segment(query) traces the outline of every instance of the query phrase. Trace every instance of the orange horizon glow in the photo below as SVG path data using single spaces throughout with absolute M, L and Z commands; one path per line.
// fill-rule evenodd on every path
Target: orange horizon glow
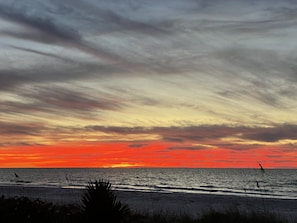
M 0 153 L 1 168 L 258 168 L 259 162 L 267 169 L 274 168 L 296 168 L 296 160 L 293 159 L 289 160 L 278 148 L 265 146 L 253 150 L 239 151 L 223 149 L 219 148 L 199 150 L 179 150 L 169 151 L 168 149 L 173 143 L 159 142 L 150 144 L 141 148 L 130 148 L 128 143 L 91 143 L 84 145 L 72 144 L 57 146 L 24 146 L 2 149 Z M 290 157 L 296 156 L 297 152 L 290 152 Z M 268 159 L 267 157 L 273 157 Z

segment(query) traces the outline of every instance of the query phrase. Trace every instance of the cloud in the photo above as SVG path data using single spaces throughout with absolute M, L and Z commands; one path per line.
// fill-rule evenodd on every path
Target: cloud
M 263 143 L 259 143 L 255 142 L 251 143 L 247 141 L 242 140 L 233 138 L 233 140 L 229 140 L 229 142 L 227 143 L 221 140 L 217 140 L 209 143 L 211 144 L 207 146 L 209 146 L 213 148 L 218 148 L 230 150 L 235 151 L 245 151 L 258 149 L 262 147 L 263 147 Z M 226 137 L 228 137 L 227 135 Z
M 149 144 L 138 143 L 134 143 L 136 144 L 131 144 L 130 143 L 129 148 L 141 148 Z
M 216 58 L 224 65 L 221 69 L 223 73 L 228 74 L 230 81 L 230 86 L 227 87 L 223 85 L 218 87 L 217 94 L 224 99 L 234 101 L 237 103 L 250 101 L 248 102 L 262 106 L 267 106 L 284 110 L 294 106 L 297 97 L 296 88 L 296 77 L 295 72 L 297 69 L 296 57 L 293 55 L 286 55 L 274 49 L 261 49 L 235 48 L 231 48 L 216 52 Z
M 109 96 L 108 97 L 103 95 L 95 97 L 82 92 L 59 87 L 42 87 L 36 88 L 36 87 L 26 92 L 19 94 L 23 97 L 23 101 L 5 101 L 5 100 L 1 102 L 2 106 L 0 110 L 0 113 L 5 114 L 38 114 L 43 113 L 49 116 L 58 115 L 64 115 L 91 119 L 97 117 L 98 114 L 94 116 L 93 112 L 98 111 L 106 110 L 113 111 L 118 111 L 122 109 L 124 105 L 120 100 L 115 97 L 113 98 Z
M 71 48 L 75 48 L 83 52 L 91 55 L 101 59 L 106 62 L 121 63 L 125 61 L 125 59 L 121 57 L 89 43 L 83 40 L 82 36 L 77 31 L 73 29 L 68 26 L 60 24 L 58 25 L 49 18 L 42 17 L 39 15 L 30 15 L 25 11 L 26 9 L 21 10 L 17 10 L 13 8 L 2 5 L 0 11 L 0 17 L 7 20 L 18 24 L 26 28 L 26 31 L 15 31 L 3 30 L 0 32 L 1 34 L 21 39 L 35 41 L 42 43 L 49 44 L 56 44 Z
M 1 125 L 0 131 L 0 135 L 6 135 L 4 136 L 13 135 L 37 135 L 41 134 L 42 130 L 44 130 L 44 128 L 43 124 L 37 123 L 19 123 L 21 124 L 6 122 L 0 122 L 0 127 Z
M 35 39 L 37 41 L 48 43 L 60 42 L 71 41 L 77 41 L 81 39 L 80 35 L 75 31 L 67 27 L 59 27 L 55 24 L 49 19 L 26 14 L 26 12 L 21 12 L 21 10 L 15 10 L 12 8 L 1 5 L 0 12 L 0 17 L 9 21 L 25 26 L 31 30 L 31 34 L 29 33 L 21 35 L 17 33 L 6 31 L 4 33 L 21 38 Z
M 3 28 L 0 32 L 2 35 L 19 39 L 22 42 L 13 41 L 13 43 L 8 43 L 13 49 L 22 51 L 19 56 L 15 56 L 14 60 L 19 61 L 24 52 L 40 55 L 59 60 L 55 62 L 55 66 L 42 60 L 37 58 L 38 63 L 15 70 L 15 76 L 10 78 L 16 80 L 16 83 L 10 83 L 11 87 L 24 83 L 31 83 L 48 80 L 53 81 L 64 81 L 81 78 L 86 80 L 89 77 L 107 78 L 125 75 L 125 76 L 138 75 L 143 71 L 145 73 L 160 69 L 152 64 L 158 61 L 147 62 L 143 52 L 130 52 L 134 45 L 133 41 L 126 46 L 119 45 L 120 34 L 115 35 L 111 34 L 111 38 L 116 40 L 113 44 L 102 40 L 89 41 L 89 36 L 96 39 L 97 35 L 93 33 L 96 27 L 89 27 L 85 29 L 84 21 L 88 18 L 88 14 L 80 11 L 75 15 L 59 17 L 55 18 L 54 14 L 50 13 L 44 8 L 38 6 L 43 13 L 34 10 L 30 10 L 28 6 L 22 6 L 16 7 L 1 3 L 0 17 L 12 23 L 19 25 L 21 28 L 11 30 L 7 28 Z M 118 30 L 122 30 L 124 32 L 128 30 L 143 30 L 148 33 L 155 32 L 162 32 L 159 28 L 152 25 L 126 18 L 110 10 L 101 10 L 95 7 L 97 19 L 100 17 L 106 27 L 116 24 Z M 99 59 L 96 64 L 88 63 L 67 58 L 57 54 L 47 52 L 46 47 L 57 46 L 73 51 L 73 55 L 77 54 L 76 50 L 95 58 Z M 71 16 L 80 18 L 77 24 L 70 23 Z M 142 58 L 137 61 L 129 57 L 136 54 L 143 55 L 136 58 Z M 35 49 L 33 43 L 41 44 L 38 49 L 45 49 L 44 51 Z M 22 45 L 24 41 L 30 41 L 26 48 Z M 24 61 L 31 60 L 27 57 Z M 96 21 L 92 21 L 93 26 Z M 6 90 L 10 88 L 6 85 Z M 88 10 L 93 7 L 89 6 Z M 82 22 L 82 26 L 78 25 Z
M 70 110 L 91 110 L 95 109 L 110 110 L 120 110 L 122 103 L 118 101 L 113 100 L 110 98 L 98 97 L 94 97 L 81 92 L 63 88 L 55 87 L 51 88 L 47 88 L 39 89 L 30 93 L 24 93 L 23 96 L 36 100 L 50 106 Z
M 54 67 L 52 63 L 42 63 L 34 65 L 35 66 L 9 70 L 5 69 L 0 70 L 0 91 L 12 91 L 18 93 L 19 89 L 24 85 L 28 85 L 32 86 L 44 83 L 53 83 L 51 84 L 60 83 L 81 80 L 88 82 L 88 81 L 92 82 L 92 80 L 97 79 L 103 79 L 111 76 L 120 70 L 116 67 L 106 64 L 88 62 L 60 63 L 56 63 Z
M 279 49 L 275 49 L 273 45 L 268 49 L 264 49 L 259 46 L 259 48 L 253 48 L 257 46 L 256 44 L 254 47 L 230 47 L 216 52 L 213 56 L 224 62 L 228 67 L 226 65 L 225 69 L 227 68 L 231 71 L 241 70 L 240 75 L 246 71 L 248 71 L 252 76 L 241 76 L 247 80 L 255 80 L 255 84 L 259 81 L 258 83 L 269 83 L 268 79 L 271 78 L 276 79 L 280 74 L 282 78 L 286 77 L 291 81 L 296 80 L 294 73 L 296 69 L 297 65 L 295 56 L 289 54 L 287 55 L 277 51 Z M 263 81 L 256 80 L 252 78 L 261 77 Z
M 97 141 L 106 140 L 114 142 L 126 141 L 130 141 L 129 148 L 141 148 L 148 145 L 147 142 L 151 141 L 164 142 L 170 142 L 169 150 L 207 150 L 217 148 L 236 151 L 243 151 L 252 150 L 267 146 L 276 146 L 283 151 L 294 151 L 294 141 L 297 141 L 296 133 L 297 129 L 297 125 L 279 125 L 268 127 L 253 127 L 239 126 L 235 127 L 222 125 L 220 126 L 209 126 L 167 127 L 154 127 L 150 128 L 140 127 L 94 126 L 78 127 L 80 126 L 56 127 L 50 126 L 45 128 L 42 124 L 36 123 L 24 123 L 19 124 L 9 123 L 1 123 L 1 129 L 0 134 L 8 136 L 31 136 L 41 137 L 50 141 L 72 141 L 76 137 L 83 134 L 85 140 Z M 34 142 L 23 140 L 22 137 L 17 141 L 29 143 Z
M 180 143 L 184 142 L 184 139 L 180 138 L 170 137 L 163 137 L 163 140 L 171 142 L 176 142 Z
M 108 133 L 129 134 L 140 134 L 152 132 L 151 129 L 143 127 L 127 127 L 109 126 L 91 125 L 90 126 L 86 126 L 85 129 L 89 131 L 98 131 Z
M 14 49 L 24 51 L 30 53 L 37 54 L 39 55 L 48 57 L 56 59 L 61 60 L 68 63 L 71 62 L 69 63 L 74 63 L 75 61 L 65 57 L 60 56 L 56 54 L 44 52 L 39 50 L 31 49 L 23 47 L 16 46 L 10 45 L 9 46 L 9 47 Z
M 207 149 L 207 147 L 199 146 L 172 146 L 174 147 L 170 147 L 167 149 L 172 151 L 173 150 L 202 150 Z
M 0 148 L 7 147 L 15 147 L 15 146 L 19 147 L 20 145 L 20 147 L 25 146 L 25 147 L 32 146 L 32 147 L 37 146 L 44 146 L 43 144 L 33 143 L 33 142 L 31 143 L 20 141 L 19 142 L 15 141 L 14 142 L 10 142 L 0 143 Z
M 137 127 L 132 127 L 100 126 L 87 126 L 85 130 L 92 131 L 98 131 L 107 133 L 128 134 L 156 134 L 162 136 L 162 140 L 181 143 L 186 142 L 207 142 L 211 144 L 209 146 L 223 147 L 230 148 L 234 150 L 239 150 L 243 148 L 254 148 L 259 146 L 263 142 L 276 142 L 280 140 L 297 140 L 296 132 L 297 128 L 297 125 L 278 125 L 270 127 L 253 127 L 241 126 L 211 125 L 206 125 L 202 126 L 173 127 L 155 127 L 151 128 Z M 256 141 L 252 144 L 243 145 L 243 140 L 251 140 Z M 233 138 L 234 140 L 227 143 L 221 140 L 227 138 Z M 241 140 L 239 145 L 235 139 Z M 177 146 L 178 148 L 183 146 Z
M 297 140 L 297 136 L 296 131 L 297 133 L 297 127 L 296 125 L 284 124 L 285 125 L 274 126 L 276 127 L 263 128 L 259 128 L 244 134 L 243 134 L 242 138 L 247 139 L 249 139 L 262 142 L 276 142 L 280 140 Z
M 224 126 L 199 126 L 177 127 L 154 127 L 150 128 L 140 127 L 128 127 L 106 126 L 87 126 L 86 128 L 87 130 L 104 132 L 107 133 L 128 134 L 157 134 L 161 136 L 163 140 L 168 141 L 174 142 L 195 141 L 202 141 L 212 139 L 219 139 L 219 138 L 238 133 L 240 128 L 237 129 L 235 128 Z
M 131 69 L 138 74 L 142 73 L 177 74 L 200 71 L 200 75 L 211 69 L 223 70 L 227 67 L 216 67 L 217 61 L 211 61 L 208 57 L 214 57 L 213 53 L 222 50 L 222 53 L 217 56 L 220 60 L 228 57 L 229 44 L 235 42 L 239 37 L 243 39 L 241 30 L 238 35 L 234 30 L 237 26 L 241 28 L 244 23 L 254 27 L 259 27 L 262 19 L 261 14 L 265 7 L 258 8 L 256 15 L 260 14 L 258 20 L 250 22 L 240 21 L 231 23 L 221 15 L 217 16 L 215 12 L 222 4 L 218 2 L 209 4 L 204 2 L 195 3 L 191 1 L 181 3 L 174 1 L 168 9 L 169 2 L 161 3 L 152 6 L 142 3 L 117 4 L 107 3 L 62 1 L 52 4 L 56 11 L 49 12 L 47 7 L 38 7 L 46 13 L 41 14 L 37 12 L 32 13 L 27 6 L 14 7 L 2 4 L 0 15 L 5 19 L 21 25 L 25 28 L 25 31 L 2 31 L 8 35 L 39 42 L 55 44 L 70 48 L 74 48 L 95 57 L 101 58 L 101 62 L 126 70 L 125 75 L 131 75 Z M 255 46 L 255 41 L 251 38 L 244 41 L 251 46 L 237 50 L 236 44 L 231 44 L 239 53 L 231 57 L 230 65 L 241 63 L 240 55 Z M 212 25 L 216 32 L 221 32 L 227 37 L 223 39 L 215 38 L 209 38 L 209 29 Z M 260 69 L 263 65 L 249 59 L 246 63 L 255 68 Z M 236 7 L 241 4 L 247 5 L 249 10 L 253 9 L 249 3 L 240 2 Z M 208 13 L 214 16 L 213 20 L 208 20 Z M 67 15 L 60 16 L 63 10 L 69 12 Z M 140 38 L 136 32 L 148 35 Z M 155 13 L 155 9 L 163 11 L 163 13 Z M 176 18 L 180 13 L 185 16 Z M 220 47 L 215 47 L 218 43 L 222 43 Z M 235 69 L 233 73 L 238 73 L 239 69 Z M 258 51 L 253 53 L 258 56 Z M 207 14 L 204 10 L 210 10 Z M 269 15 L 273 13 L 267 10 Z M 265 58 L 262 54 L 259 58 Z M 253 19 L 247 17 L 248 21 Z M 271 56 L 276 52 L 272 51 Z M 214 19 L 218 20 L 216 24 Z M 263 30 L 263 26 L 259 31 Z
M 92 1 L 94 2 L 78 1 L 74 2 L 72 1 L 66 0 L 62 2 L 56 2 L 57 8 L 65 8 L 80 17 L 83 11 L 86 22 L 85 25 L 88 26 L 88 23 L 95 23 L 100 25 L 92 27 L 99 35 L 117 32 L 118 33 L 122 32 L 127 33 L 131 32 L 154 36 L 162 34 L 167 34 L 168 29 L 170 26 L 170 22 L 164 22 L 168 11 L 168 5 L 158 2 L 148 4 L 144 2 L 140 2 L 132 1 L 128 3 L 124 2 L 100 2 Z M 163 14 L 156 14 L 156 4 L 158 4 L 157 10 L 162 10 Z M 171 5 L 174 2 L 170 1 Z M 161 16 L 164 19 L 160 19 Z M 161 23 L 157 22 L 161 20 Z
M 138 32 L 144 34 L 153 36 L 157 34 L 170 34 L 165 31 L 165 29 L 158 27 L 160 26 L 156 26 L 146 23 L 137 21 L 121 16 L 110 10 L 102 10 L 96 9 L 97 13 L 107 22 L 112 24 L 116 24 L 118 26 L 117 31 L 122 31 L 120 30 L 127 32 L 131 31 Z
M 0 70 L 0 91 L 7 91 L 15 87 L 20 84 L 28 81 L 28 78 L 23 76 L 19 74 L 19 72 L 12 70 Z

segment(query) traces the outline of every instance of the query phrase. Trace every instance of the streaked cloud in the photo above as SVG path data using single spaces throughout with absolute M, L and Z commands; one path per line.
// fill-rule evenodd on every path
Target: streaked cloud
M 198 150 L 205 149 L 205 147 L 197 146 L 190 146 L 192 147 L 188 146 L 172 146 L 174 147 L 169 147 L 168 150 L 195 150 L 193 151 Z
M 130 144 L 129 147 L 132 148 L 141 148 L 147 145 L 147 144 L 136 143 L 134 144 Z
M 179 146 L 171 147 L 175 149 L 182 148 L 201 149 L 202 146 L 205 149 L 212 147 L 231 148 L 229 149 L 243 150 L 258 147 L 266 143 L 276 142 L 283 140 L 297 140 L 295 132 L 296 128 L 296 125 L 281 125 L 277 126 L 265 127 L 227 126 L 200 126 L 178 127 L 157 127 L 153 128 L 133 127 L 119 127 L 89 126 L 85 129 L 89 131 L 97 131 L 107 133 L 114 133 L 123 135 L 134 134 L 158 134 L 163 140 L 173 142 Z M 205 145 L 201 144 L 189 147 L 186 147 L 181 144 L 186 143 L 191 143 L 195 144 L 196 142 L 205 143 Z M 224 139 L 226 138 L 234 138 L 227 143 Z M 249 144 L 250 139 L 253 143 Z
M 87 42 L 84 42 L 80 34 L 75 30 L 67 26 L 60 24 L 58 25 L 53 22 L 51 18 L 46 18 L 39 15 L 28 15 L 26 9 L 15 9 L 11 7 L 2 5 L 0 12 L 0 17 L 23 26 L 23 27 L 27 29 L 25 32 L 15 31 L 2 30 L 0 34 L 22 39 L 39 42 L 47 44 L 60 44 L 66 47 L 73 47 L 84 52 L 105 60 L 113 61 L 118 60 L 117 56 L 113 56 L 112 54 L 107 52 L 102 49 L 97 49 L 94 47 L 88 46 Z
M 287 125 L 289 124 L 285 125 L 277 126 L 273 128 L 266 128 L 258 129 L 258 131 L 247 133 L 243 135 L 243 138 L 250 139 L 257 141 L 270 142 L 276 142 L 280 140 L 297 140 L 296 129 L 297 131 L 297 126 L 295 125 Z
M 44 126 L 42 124 L 38 123 L 23 123 L 19 124 L 17 123 L 1 122 L 0 125 L 1 125 L 0 134 L 3 135 L 38 135 L 44 128 Z
M 104 112 L 113 111 L 121 111 L 125 106 L 125 104 L 120 97 L 114 96 L 101 92 L 101 94 L 94 96 L 80 90 L 76 90 L 63 87 L 54 86 L 50 87 L 41 86 L 33 89 L 24 89 L 24 93 L 19 94 L 18 99 L 13 101 L 7 99 L 7 100 L 2 99 L 0 113 L 3 116 L 8 115 L 36 117 L 42 118 L 49 121 L 52 119 L 61 119 L 58 117 L 71 118 L 77 121 L 82 120 L 99 120 Z

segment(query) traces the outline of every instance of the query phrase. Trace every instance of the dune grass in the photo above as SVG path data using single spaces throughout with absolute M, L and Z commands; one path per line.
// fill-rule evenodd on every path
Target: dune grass
M 148 214 L 146 213 L 136 213 L 130 210 L 128 206 L 120 202 L 113 191 L 111 185 L 108 181 L 101 180 L 88 183 L 86 191 L 82 198 L 81 205 L 57 205 L 39 200 L 31 200 L 25 197 L 5 198 L 4 196 L 0 197 L 0 222 L 26 222 L 60 223 L 100 222 L 123 223 L 285 223 L 286 221 L 270 213 L 254 213 L 244 214 L 237 210 L 231 210 L 223 212 L 211 211 L 201 216 L 195 218 L 184 214 L 175 215 L 160 211 L 159 213 Z

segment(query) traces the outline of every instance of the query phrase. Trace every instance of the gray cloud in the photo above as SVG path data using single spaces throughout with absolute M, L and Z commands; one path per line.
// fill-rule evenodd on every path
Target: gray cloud
M 20 95 L 24 98 L 22 102 L 11 101 L 7 101 L 3 100 L 1 103 L 0 113 L 5 114 L 15 114 L 40 115 L 41 113 L 46 114 L 50 117 L 51 116 L 56 116 L 73 117 L 85 119 L 95 119 L 99 117 L 100 111 L 118 111 L 123 108 L 124 104 L 120 99 L 112 98 L 103 94 L 100 96 L 95 97 L 81 92 L 59 87 L 50 87 L 46 88 L 44 87 L 32 89 Z M 93 112 L 97 112 L 96 114 Z
M 208 148 L 201 146 L 172 146 L 174 147 L 169 147 L 168 150 L 203 150 Z
M 11 70 L 13 71 L 7 70 L 0 70 L 0 91 L 4 91 L 9 90 L 12 88 L 13 88 L 22 83 L 29 81 L 28 78 L 21 75 L 20 75 L 18 71 Z
M 57 128 L 49 127 L 45 128 L 42 124 L 36 123 L 22 123 L 18 124 L 14 123 L 5 123 L 0 123 L 1 129 L 0 134 L 8 136 L 14 136 L 18 135 L 23 136 L 39 136 L 47 138 L 49 137 L 56 140 L 60 140 L 70 135 L 74 133 L 79 134 L 83 132 L 93 133 L 97 132 L 110 134 L 114 133 L 124 135 L 152 134 L 160 136 L 162 140 L 178 144 L 169 147 L 168 150 L 205 150 L 213 148 L 219 148 L 237 151 L 243 151 L 255 149 L 263 147 L 267 143 L 276 143 L 281 140 L 297 140 L 297 134 L 296 136 L 297 126 L 295 125 L 278 125 L 271 127 L 246 127 L 240 126 L 236 127 L 228 126 L 199 126 L 177 127 L 156 127 L 152 128 L 136 127 L 99 126 L 87 126 L 83 128 L 79 127 L 70 127 Z M 290 143 L 286 144 L 282 144 L 278 149 L 285 151 L 294 151 L 294 144 Z M 147 145 L 145 141 L 144 143 L 133 143 L 128 146 L 131 148 L 141 148 Z M 244 140 L 254 140 L 253 144 L 244 144 Z M 226 142 L 223 140 L 228 138 L 232 138 L 232 140 Z M 62 134 L 61 138 L 58 134 Z
M 53 23 L 50 19 L 28 15 L 23 12 L 15 10 L 12 8 L 1 5 L 0 12 L 0 17 L 1 17 L 9 21 L 11 21 L 32 29 L 39 32 L 35 33 L 24 35 L 24 39 L 25 38 L 31 39 L 29 38 L 35 39 L 42 42 L 48 43 L 52 43 L 62 41 L 76 41 L 81 39 L 80 35 L 75 31 L 67 27 L 59 27 Z M 12 32 L 6 32 L 7 34 L 14 35 L 18 36 L 19 34 Z
M 44 130 L 45 129 L 43 125 L 44 124 L 36 123 L 22 123 L 20 124 L 16 123 L 4 122 L 0 122 L 0 134 L 3 135 L 37 135 L 41 134 L 42 130 Z
M 144 127 L 126 127 L 108 126 L 100 126 L 97 125 L 93 126 L 85 126 L 86 130 L 91 131 L 96 131 L 110 133 L 128 134 L 135 134 L 148 133 L 152 130 Z
M 276 142 L 280 140 L 290 139 L 293 140 L 297 140 L 297 133 L 296 135 L 297 130 L 297 126 L 296 125 L 292 125 L 284 124 L 286 125 L 282 125 L 268 128 L 262 128 L 256 129 L 253 133 L 252 131 L 243 135 L 242 138 L 265 142 Z
M 237 151 L 241 151 L 254 150 L 263 147 L 263 145 L 255 143 L 251 144 L 241 144 L 243 143 L 237 144 L 236 141 L 233 143 L 226 143 L 219 141 L 220 142 L 216 142 L 210 143 L 210 146 L 212 146 L 216 148 L 219 148 L 231 150 L 235 152 Z
M 184 139 L 180 138 L 170 137 L 163 137 L 163 140 L 171 142 L 175 142 L 180 143 L 184 142 Z
M 248 100 L 273 107 L 277 109 L 285 109 L 292 106 L 289 102 L 290 100 L 293 104 L 297 97 L 296 88 L 296 83 L 297 79 L 295 74 L 297 69 L 296 57 L 292 55 L 284 55 L 274 50 L 249 49 L 243 48 L 232 48 L 217 52 L 217 56 L 222 63 L 229 66 L 221 67 L 224 73 L 229 73 L 230 82 L 234 84 L 227 89 L 223 88 L 217 92 L 220 96 L 237 101 L 244 101 Z
M 208 20 L 204 18 L 206 15 L 203 10 L 219 7 L 221 3 L 218 2 L 209 4 L 202 1 L 198 3 L 194 3 L 191 1 L 179 4 L 177 8 L 173 5 L 169 10 L 165 7 L 168 2 L 163 4 L 158 4 L 159 7 L 166 9 L 164 14 L 157 14 L 153 17 L 154 7 L 149 7 L 144 4 L 144 8 L 135 10 L 142 12 L 144 19 L 129 6 L 117 5 L 101 3 L 73 2 L 74 1 L 60 2 L 54 2 L 55 10 L 63 9 L 70 12 L 68 16 L 61 17 L 61 20 L 56 19 L 47 12 L 43 16 L 36 14 L 29 13 L 27 8 L 16 9 L 12 7 L 3 6 L 0 13 L 4 18 L 35 30 L 35 32 L 22 33 L 24 32 L 5 31 L 7 34 L 21 38 L 22 37 L 40 42 L 45 41 L 57 44 L 61 44 L 66 47 L 73 47 L 91 55 L 113 63 L 114 66 L 121 66 L 125 69 L 143 70 L 161 73 L 177 73 L 201 71 L 204 73 L 205 69 L 215 68 L 214 64 L 210 63 L 205 66 L 205 60 L 209 57 L 213 57 L 212 52 L 214 49 L 209 39 L 207 30 L 211 25 L 216 30 L 222 29 L 224 34 L 228 34 L 233 33 L 237 26 L 241 28 L 245 22 L 253 27 L 259 27 L 259 32 L 265 28 L 261 27 L 261 21 L 253 21 L 251 22 L 239 21 L 235 24 L 221 17 L 215 17 L 219 22 L 217 23 L 213 20 Z M 84 35 L 95 31 L 97 35 L 101 35 L 100 27 L 105 27 L 115 29 L 108 31 L 113 39 L 112 44 L 119 49 L 114 49 L 108 41 L 106 45 L 90 43 L 84 40 Z M 241 59 L 241 52 L 245 53 L 249 49 L 240 48 L 237 55 L 231 56 L 230 60 L 231 64 L 235 64 L 249 70 L 255 69 L 255 74 L 262 69 L 262 63 L 248 59 Z M 154 35 L 154 38 L 139 39 L 133 34 L 127 34 L 130 30 L 134 30 Z M 79 18 L 83 28 L 81 29 L 76 25 L 67 21 L 73 18 Z M 225 50 L 217 57 L 222 58 L 228 58 L 228 50 L 229 46 L 224 46 L 224 39 L 223 44 Z M 118 45 L 118 39 L 121 38 L 122 33 L 124 33 L 122 40 L 126 42 L 127 46 Z M 181 8 L 183 17 L 176 18 L 171 15 L 178 13 Z M 166 33 L 169 29 L 173 37 L 166 35 L 156 36 L 157 33 Z M 269 19 L 273 19 L 273 10 L 266 10 L 272 15 L 267 18 L 268 22 L 262 22 L 264 24 L 269 23 Z M 88 27 L 87 31 L 83 29 L 89 24 L 99 23 L 98 27 Z M 131 2 L 131 7 L 137 5 L 142 8 L 142 3 Z M 195 33 L 199 30 L 198 40 L 194 41 Z M 146 13 L 144 9 L 149 10 L 151 14 Z M 125 14 L 120 12 L 120 9 L 124 9 Z M 234 40 L 231 35 L 229 43 Z M 269 70 L 280 67 L 276 65 Z M 187 32 L 186 36 L 179 33 Z M 233 72 L 238 74 L 238 68 Z M 259 7 L 260 13 L 264 8 Z M 263 54 L 258 58 L 265 58 Z M 215 14 L 211 10 L 209 14 Z M 284 26 L 276 25 L 276 28 Z M 272 50 L 271 55 L 276 54 Z M 223 68 L 217 67 L 218 71 Z M 196 13 L 201 12 L 202 16 Z M 235 39 L 237 39 L 237 34 L 235 34 Z M 250 7 L 250 4 L 244 4 Z M 248 40 L 244 42 L 253 42 Z M 114 31 L 116 35 L 112 35 Z M 280 72 L 285 71 L 281 69 Z
M 0 143 L 0 148 L 3 147 L 1 148 L 6 147 L 10 147 L 14 146 L 12 147 L 19 146 L 27 146 L 25 147 L 30 146 L 45 146 L 42 144 L 34 143 L 30 143 L 22 141 L 18 141 L 20 142 L 10 142 Z
M 98 131 L 102 132 L 124 134 L 157 134 L 161 136 L 165 141 L 178 142 L 190 141 L 195 142 L 208 142 L 215 143 L 212 145 L 219 146 L 228 148 L 233 147 L 231 148 L 235 150 L 240 150 L 240 148 L 235 147 L 249 148 L 253 148 L 260 145 L 255 144 L 251 146 L 249 145 L 246 146 L 222 143 L 219 141 L 223 138 L 230 137 L 242 139 L 254 140 L 260 142 L 276 142 L 284 139 L 293 140 L 297 139 L 296 131 L 297 127 L 296 125 L 276 125 L 276 126 L 267 128 L 263 127 L 256 127 L 236 126 L 236 127 L 221 125 L 208 125 L 206 126 L 199 126 L 177 127 L 156 127 L 152 128 L 134 127 L 128 128 L 130 127 L 102 126 L 90 126 L 86 127 L 87 130 L 94 131 Z
M 128 3 L 125 2 L 124 4 L 111 2 L 94 2 L 78 1 L 74 2 L 69 0 L 66 0 L 62 2 L 55 2 L 58 8 L 65 8 L 69 11 L 78 15 L 81 15 L 82 11 L 86 13 L 83 16 L 85 21 L 85 25 L 88 26 L 88 23 L 93 24 L 97 24 L 99 25 L 91 28 L 99 33 L 99 35 L 116 32 L 133 32 L 147 35 L 152 36 L 163 34 L 168 34 L 169 27 L 171 27 L 171 23 L 163 20 L 161 22 L 157 22 L 159 15 L 152 19 L 151 14 L 154 9 L 140 2 L 132 1 Z
M 33 85 L 43 83 L 58 83 L 79 80 L 90 81 L 88 80 L 99 78 L 104 79 L 106 75 L 111 75 L 120 70 L 116 67 L 109 65 L 97 63 L 91 63 L 85 62 L 77 63 L 79 62 L 69 63 L 58 63 L 54 66 L 51 64 L 43 64 L 42 62 L 32 67 L 19 69 L 9 70 L 0 70 L 0 91 L 13 91 L 18 92 L 18 90 L 22 85 L 27 84 Z
M 119 15 L 112 11 L 108 10 L 105 11 L 97 9 L 97 13 L 107 22 L 108 22 L 112 24 L 116 24 L 118 27 L 117 31 L 121 31 L 121 30 L 126 32 L 133 31 L 142 33 L 147 35 L 166 34 L 170 34 L 165 31 L 166 30 L 159 26 L 160 24 L 157 26 L 152 25 L 147 23 L 137 21 L 129 19 Z
M 215 57 L 229 65 L 228 67 L 232 72 L 232 68 L 243 71 L 247 71 L 251 74 L 250 78 L 257 77 L 262 78 L 265 82 L 267 78 L 275 78 L 280 75 L 283 77 L 287 77 L 290 80 L 296 80 L 295 72 L 297 67 L 296 58 L 294 55 L 285 55 L 280 52 L 277 52 L 273 47 L 270 49 L 243 48 L 238 47 L 236 48 L 230 48 L 219 51 L 217 51 L 217 55 L 212 55 Z M 249 78 L 248 76 L 244 78 Z
M 129 148 L 141 148 L 149 144 L 137 143 L 135 144 L 131 144 L 130 143 Z
M 163 65 L 157 67 L 151 63 L 148 63 L 145 58 L 135 62 L 125 55 L 125 52 L 116 52 L 109 46 L 99 43 L 90 43 L 84 39 L 85 32 L 79 33 L 80 28 L 77 24 L 73 25 L 66 23 L 68 17 L 64 17 L 60 20 L 56 19 L 47 12 L 43 14 L 33 13 L 26 7 L 20 7 L 18 8 L 1 4 L 0 17 L 8 21 L 21 25 L 24 29 L 14 30 L 8 30 L 2 29 L 0 32 L 4 35 L 17 38 L 21 40 L 29 40 L 34 42 L 60 46 L 72 49 L 76 49 L 91 56 L 101 60 L 101 64 L 95 64 L 72 61 L 55 54 L 40 51 L 33 48 L 19 47 L 18 45 L 6 44 L 17 50 L 21 51 L 49 57 L 60 60 L 56 66 L 45 64 L 41 60 L 39 64 L 24 70 L 17 70 L 15 76 L 10 77 L 11 81 L 10 85 L 4 84 L 6 88 L 0 88 L 6 90 L 18 84 L 45 81 L 57 81 L 81 78 L 85 79 L 90 76 L 94 77 L 94 73 L 101 78 L 110 76 L 104 74 L 115 74 L 111 76 L 126 74 L 130 76 L 137 71 L 147 71 L 165 69 Z M 143 32 L 162 32 L 158 28 L 150 25 L 146 25 L 142 22 L 138 22 L 119 15 L 109 10 L 104 10 L 96 9 L 97 16 L 102 17 L 104 25 L 109 24 L 116 24 L 123 30 L 146 30 Z M 130 43 L 126 48 L 121 46 L 120 50 L 130 51 Z M 71 64 L 66 64 L 60 65 L 61 62 L 71 62 Z M 85 19 L 79 15 L 82 21 Z M 7 79 L 4 75 L 1 79 Z M 141 55 L 143 53 L 137 52 Z
M 109 62 L 123 63 L 126 59 L 119 57 L 119 56 L 90 44 L 83 40 L 82 36 L 75 30 L 65 25 L 60 24 L 58 25 L 53 22 L 52 19 L 40 17 L 39 15 L 29 15 L 25 12 L 8 7 L 2 5 L 0 11 L 0 17 L 12 22 L 22 25 L 28 29 L 27 32 L 2 30 L 0 33 L 17 38 L 35 41 L 48 44 L 60 44 L 65 47 L 70 47 L 75 48 L 83 52 L 99 58 Z
M 14 49 L 24 51 L 26 52 L 35 54 L 56 59 L 61 60 L 68 63 L 71 62 L 69 63 L 74 63 L 75 61 L 65 57 L 60 56 L 56 54 L 45 52 L 39 50 L 31 49 L 23 47 L 16 46 L 10 45 L 9 47 Z
M 57 88 L 53 88 L 39 89 L 32 93 L 24 93 L 23 95 L 29 98 L 37 100 L 47 105 L 59 108 L 73 110 L 91 110 L 95 109 L 112 110 L 117 110 L 121 108 L 121 102 L 113 100 L 102 97 L 95 98 L 83 93 L 76 91 L 67 89 Z

